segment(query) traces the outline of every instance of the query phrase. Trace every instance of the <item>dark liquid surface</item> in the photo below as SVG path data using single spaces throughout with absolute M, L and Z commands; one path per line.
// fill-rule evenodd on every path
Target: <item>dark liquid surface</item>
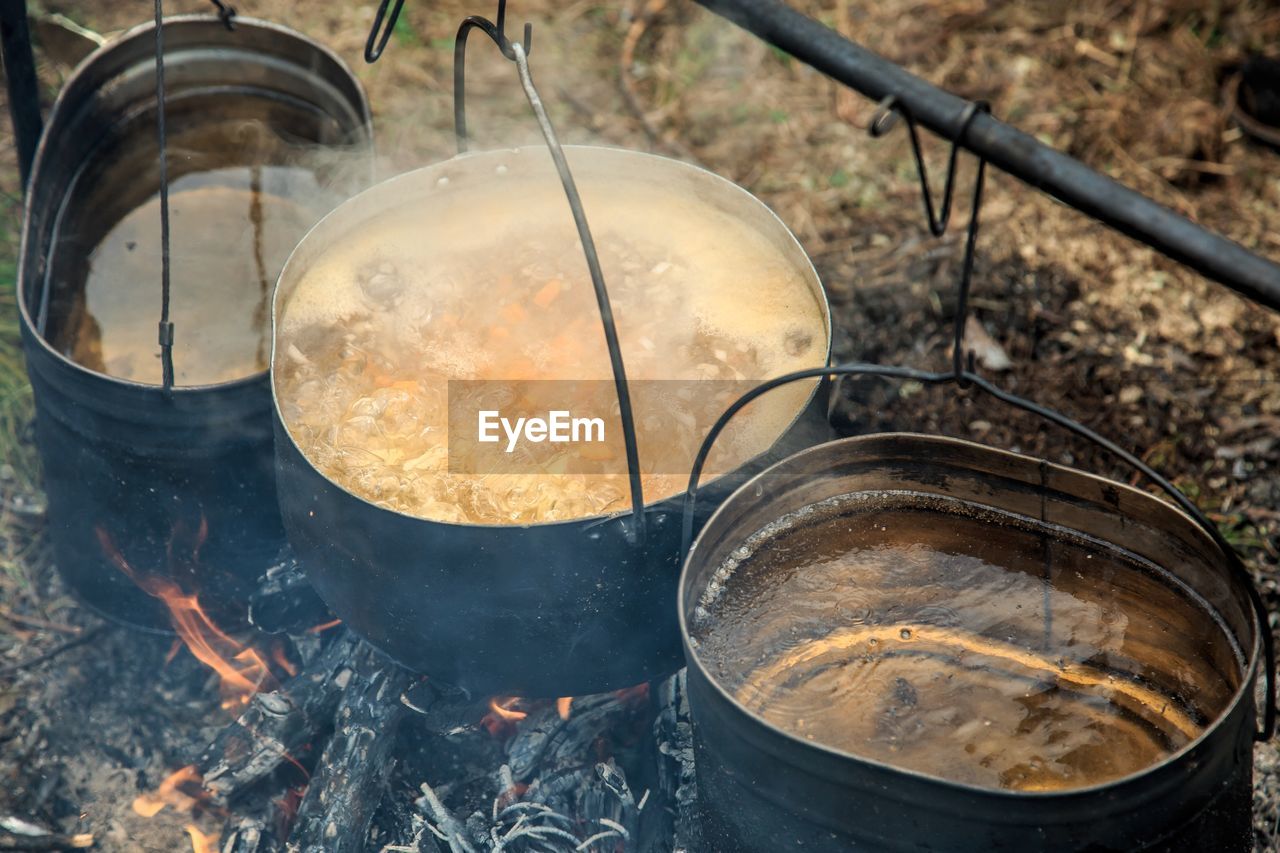
M 177 385 L 197 385 L 230 381 L 264 370 L 269 358 L 270 296 L 285 261 L 307 230 L 362 180 L 368 165 L 359 148 L 345 148 L 330 120 L 306 110 L 255 97 L 231 97 L 215 92 L 175 98 L 166 108 L 171 234 L 171 319 L 175 325 L 174 362 Z M 47 292 L 31 299 L 38 327 L 56 349 L 88 368 L 120 378 L 158 385 L 162 380 L 157 328 L 161 311 L 161 251 L 158 151 L 153 113 L 124 116 L 107 130 L 69 189 L 60 212 L 47 272 Z
M 1224 709 L 1240 682 L 1240 658 L 1231 640 L 1203 603 L 1163 572 L 1117 550 L 1043 526 L 949 512 L 895 497 L 893 505 L 845 499 L 810 515 L 784 520 L 733 554 L 695 614 L 693 631 L 700 659 L 741 704 L 787 732 L 852 754 L 963 783 L 1016 790 L 1058 790 L 1098 784 L 1137 772 L 1184 746 Z
M 181 385 L 210 384 L 237 379 L 267 368 L 270 333 L 270 293 L 292 249 L 323 211 L 297 200 L 315 193 L 314 179 L 305 169 L 267 166 L 232 168 L 187 174 L 172 183 L 170 191 L 171 247 L 171 316 L 176 328 L 174 355 L 176 381 Z M 60 344 L 75 361 L 100 372 L 140 382 L 158 383 L 161 378 L 157 337 L 161 288 L 160 202 L 157 193 L 119 220 L 91 250 L 84 252 L 83 299 Z

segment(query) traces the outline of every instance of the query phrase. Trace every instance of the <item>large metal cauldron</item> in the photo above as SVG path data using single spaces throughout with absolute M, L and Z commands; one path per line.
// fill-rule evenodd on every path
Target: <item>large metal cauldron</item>
M 680 588 L 680 613 L 685 639 L 699 791 L 710 849 L 773 852 L 781 850 L 956 851 L 1251 851 L 1252 746 L 1255 721 L 1254 693 L 1261 651 L 1261 635 L 1245 584 L 1213 541 L 1182 511 L 1128 486 L 1032 458 L 953 439 L 891 434 L 846 439 L 804 451 L 764 472 L 729 498 L 706 524 L 684 567 Z M 788 513 L 832 496 L 901 489 L 958 499 L 1068 528 L 1119 546 L 1166 569 L 1210 607 L 1245 655 L 1239 685 L 1226 709 L 1191 743 L 1148 769 L 1106 784 L 1057 792 L 1026 793 L 969 786 L 857 757 L 786 733 L 745 709 L 717 682 L 688 640 L 693 611 L 714 572 L 750 535 Z
M 60 573 L 83 602 L 118 620 L 157 630 L 168 624 L 165 608 L 121 572 L 124 563 L 137 574 L 172 580 L 223 618 L 236 615 L 235 603 L 284 542 L 275 499 L 269 393 L 266 372 L 218 385 L 163 388 L 106 376 L 74 363 L 46 339 L 49 310 L 70 286 L 59 273 L 84 259 L 59 256 L 86 242 L 83 233 L 73 241 L 62 231 L 69 220 L 98 221 L 103 230 L 157 190 L 155 126 L 154 27 L 138 27 L 93 53 L 77 69 L 56 101 L 37 154 L 26 206 L 18 282 L 22 335 L 37 411 L 37 436 L 49 505 L 49 528 Z M 171 134 L 198 127 L 203 117 L 255 120 L 292 139 L 316 145 L 369 146 L 370 111 L 361 87 L 341 61 L 327 49 L 283 27 L 237 16 L 233 33 L 215 16 L 190 16 L 166 20 L 167 111 Z M 220 163 L 215 153 L 206 158 L 205 168 L 245 165 L 238 150 L 228 147 Z M 186 170 L 184 157 L 171 157 L 170 176 L 176 179 Z M 216 287 L 218 282 L 174 281 L 174 287 Z M 156 271 L 156 316 L 159 320 L 160 278 Z
M 648 539 L 635 546 L 627 540 L 627 513 L 524 526 L 472 525 L 428 521 L 380 508 L 333 484 L 305 458 L 282 423 L 277 405 L 276 451 L 280 505 L 288 537 L 320 595 L 351 628 L 404 665 L 483 695 L 500 693 L 544 697 L 588 694 L 631 685 L 676 669 L 680 664 L 679 632 L 674 607 L 679 568 L 681 495 L 651 502 L 646 508 Z M 555 177 L 545 148 L 471 154 L 394 178 L 350 200 L 317 225 L 298 247 L 279 279 L 273 318 L 278 342 L 281 307 L 318 255 L 375 214 L 426 198 L 445 177 L 450 188 L 491 179 L 500 164 L 516 177 L 524 173 Z M 618 174 L 651 178 L 659 187 L 678 187 L 754 227 L 764 239 L 773 241 L 805 279 L 822 308 L 823 334 L 829 350 L 830 324 L 825 294 L 808 258 L 785 226 L 760 202 L 740 188 L 708 172 L 667 158 L 607 148 L 565 147 L 578 183 L 606 181 Z M 771 451 L 748 467 L 708 485 L 708 507 L 770 461 L 830 437 L 824 388 L 818 388 Z

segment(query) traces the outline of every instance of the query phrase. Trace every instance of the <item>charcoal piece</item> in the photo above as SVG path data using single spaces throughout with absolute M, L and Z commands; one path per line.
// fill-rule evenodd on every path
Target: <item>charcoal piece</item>
M 673 853 L 702 850 L 701 829 L 697 819 L 697 792 L 692 741 L 692 727 L 687 696 L 686 670 L 682 671 L 662 682 L 658 690 L 659 711 L 654 724 L 654 732 L 660 757 L 659 766 L 659 792 L 673 812 Z
M 274 634 L 282 633 L 303 634 L 309 629 L 334 621 L 334 616 L 311 586 L 300 564 L 286 547 L 267 572 L 256 590 L 251 594 L 249 606 L 249 618 L 251 623 L 264 632 Z
M 413 676 L 363 643 L 353 655 L 349 681 L 340 700 L 331 737 L 312 776 L 286 847 L 289 853 L 363 853 L 373 816 L 382 798 L 393 767 L 398 724 L 409 711 L 400 699 Z
M 279 690 L 255 695 L 237 721 L 223 729 L 195 763 L 215 804 L 224 806 L 238 795 L 276 770 L 283 762 L 295 760 L 294 756 L 330 728 L 344 690 L 352 678 L 352 656 L 360 641 L 348 632 L 342 631 L 306 669 L 285 683 Z
M 263 821 L 251 818 L 244 818 L 224 832 L 224 836 L 219 846 L 219 853 L 279 853 L 281 847 L 270 828 Z
M 594 764 L 587 757 L 596 738 L 628 719 L 633 713 L 624 700 L 614 694 L 600 694 L 575 699 L 568 720 L 562 719 L 555 708 L 544 709 L 525 721 L 507 746 L 508 760 L 515 780 L 528 783 L 535 776 L 540 776 L 545 784 L 547 775 L 567 766 L 581 766 L 585 763 Z

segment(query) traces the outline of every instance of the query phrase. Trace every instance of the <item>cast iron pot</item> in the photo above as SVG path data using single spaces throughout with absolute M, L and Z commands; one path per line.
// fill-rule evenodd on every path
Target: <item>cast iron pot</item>
M 803 451 L 760 474 L 727 499 L 704 527 L 685 563 L 680 584 L 680 615 L 685 644 L 700 805 L 709 849 L 775 853 L 780 850 L 835 851 L 1251 851 L 1252 752 L 1256 712 L 1253 696 L 1261 658 L 1261 633 L 1243 579 L 1228 570 L 1225 556 L 1201 528 L 1177 508 L 1131 487 L 1047 462 L 954 439 L 904 434 L 886 434 L 845 439 Z M 971 786 L 861 758 L 789 734 L 744 708 L 717 682 L 688 638 L 693 612 L 713 573 L 750 535 L 792 511 L 837 495 L 903 490 L 958 499 L 1068 528 L 1119 546 L 1168 570 L 1211 608 L 1244 655 L 1239 686 L 1225 710 L 1192 742 L 1144 771 L 1104 784 L 1058 792 L 1018 792 Z
M 50 343 L 48 326 L 68 285 L 59 271 L 75 267 L 78 259 L 59 256 L 75 243 L 61 231 L 70 220 L 97 221 L 105 229 L 158 189 L 155 134 L 154 25 L 142 25 L 96 51 L 77 68 L 56 101 L 38 150 L 27 197 L 18 280 L 18 297 L 25 354 L 36 403 L 36 435 L 48 498 L 48 523 L 58 568 L 70 588 L 84 603 L 110 617 L 146 629 L 168 626 L 165 607 L 121 571 L 124 564 L 142 580 L 171 580 L 223 620 L 239 616 L 246 591 L 284 543 L 276 502 L 272 458 L 271 403 L 266 371 L 220 385 L 164 388 L 103 375 L 75 363 Z M 165 36 L 168 124 L 172 135 L 199 125 L 203 116 L 253 118 L 296 140 L 368 150 L 371 140 L 370 114 L 362 88 L 343 63 L 326 48 L 286 28 L 238 16 L 230 33 L 215 15 L 166 19 Z M 232 149 L 207 168 L 243 164 Z M 170 179 L 183 175 L 186 158 L 170 156 Z M 156 270 L 156 316 L 159 320 L 159 274 Z M 192 283 L 174 280 L 175 293 Z
M 628 513 L 522 526 L 474 525 L 429 521 L 375 506 L 330 481 L 306 459 L 283 424 L 276 401 L 276 447 L 279 500 L 287 536 L 320 596 L 347 625 L 401 664 L 481 695 L 508 694 L 541 697 L 583 695 L 629 686 L 675 670 L 680 664 L 680 641 L 674 606 L 679 568 L 681 494 L 650 502 L 645 508 L 648 540 L 634 545 L 627 540 Z M 500 164 L 514 177 L 525 172 L 554 177 L 546 149 L 470 153 L 384 182 L 337 208 L 308 234 L 287 263 L 277 286 L 273 318 L 277 346 L 281 307 L 316 256 L 370 218 L 402 204 L 428 198 L 444 177 L 449 188 L 491 179 Z M 676 185 L 751 225 L 780 249 L 808 284 L 822 309 L 822 328 L 813 330 L 830 344 L 830 319 L 825 295 L 813 267 L 795 239 L 771 211 L 744 190 L 708 172 L 667 158 L 616 149 L 567 146 L 566 152 L 579 184 L 619 174 L 651 176 L 661 187 Z M 830 438 L 824 386 L 817 386 L 787 432 L 760 459 L 707 485 L 709 508 L 746 477 L 783 455 Z

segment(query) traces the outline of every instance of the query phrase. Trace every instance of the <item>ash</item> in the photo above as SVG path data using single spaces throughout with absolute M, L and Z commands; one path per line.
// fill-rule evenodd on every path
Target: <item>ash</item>
M 27 643 L 20 660 L 0 664 L 0 745 L 6 782 L 0 786 L 0 850 L 193 851 L 197 853 L 485 853 L 604 853 L 698 850 L 690 721 L 682 674 L 617 692 L 556 701 L 474 697 L 401 670 L 334 621 L 287 557 L 267 574 L 251 606 L 252 627 L 236 636 L 257 647 L 278 647 L 293 673 L 281 672 L 278 686 L 228 705 L 218 679 L 172 637 L 138 634 L 100 621 L 74 605 L 45 642 Z

